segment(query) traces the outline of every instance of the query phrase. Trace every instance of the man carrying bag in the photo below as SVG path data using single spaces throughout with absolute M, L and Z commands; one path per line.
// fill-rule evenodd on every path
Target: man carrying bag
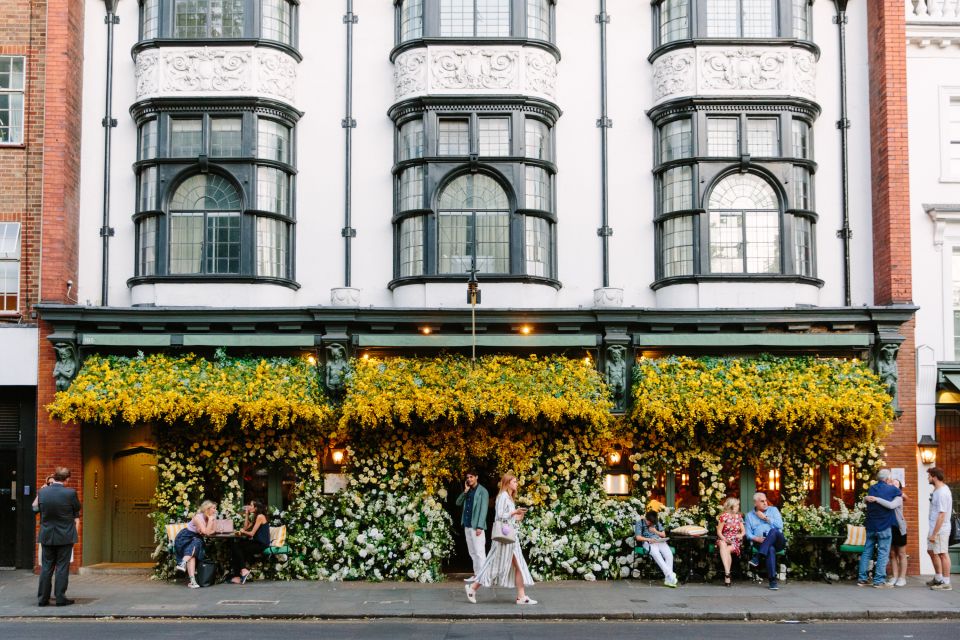
M 45 606 L 49 604 L 52 586 L 51 582 L 55 574 L 55 605 L 66 606 L 73 604 L 73 600 L 66 598 L 69 576 L 69 568 L 73 547 L 78 541 L 78 530 L 80 506 L 76 490 L 63 486 L 71 474 L 68 468 L 58 466 L 53 475 L 53 482 L 39 491 L 38 504 L 41 520 L 39 532 L 39 541 L 42 547 L 41 570 L 38 591 L 38 606 Z

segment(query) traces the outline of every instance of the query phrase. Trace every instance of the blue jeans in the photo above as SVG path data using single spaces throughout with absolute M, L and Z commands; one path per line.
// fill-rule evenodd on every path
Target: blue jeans
M 860 582 L 866 582 L 869 563 L 873 556 L 874 550 L 876 548 L 877 557 L 874 569 L 874 584 L 882 584 L 886 578 L 886 571 L 892 539 L 891 529 L 887 528 L 879 531 L 867 530 L 864 549 L 860 559 L 858 578 Z
M 758 545 L 757 552 L 758 557 L 765 560 L 768 580 L 773 584 L 778 580 L 776 553 L 784 549 L 786 545 L 786 540 L 783 534 L 779 529 L 771 528 L 767 533 L 763 542 Z

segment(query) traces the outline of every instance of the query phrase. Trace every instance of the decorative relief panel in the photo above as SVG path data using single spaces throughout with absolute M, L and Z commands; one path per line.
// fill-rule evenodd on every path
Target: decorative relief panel
M 657 101 L 695 95 L 745 95 L 795 96 L 816 99 L 815 57 L 810 52 L 789 47 L 724 47 L 702 46 L 672 53 L 660 57 L 653 63 L 654 96 Z
M 421 95 L 438 94 L 512 93 L 535 96 L 553 100 L 555 96 L 557 77 L 557 62 L 552 55 L 538 48 L 514 47 L 463 47 L 431 47 L 407 51 L 396 58 L 394 71 L 395 99 L 400 100 Z
M 136 56 L 136 81 L 137 99 L 179 96 L 213 96 L 238 95 L 275 98 L 291 104 L 295 101 L 297 62 L 287 54 L 273 50 L 262 50 L 252 47 L 210 48 L 178 48 L 143 51 Z

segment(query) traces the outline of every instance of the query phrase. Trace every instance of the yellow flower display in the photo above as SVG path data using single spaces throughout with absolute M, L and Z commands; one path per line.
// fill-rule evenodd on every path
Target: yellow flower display
M 298 423 L 317 425 L 331 421 L 332 411 L 324 396 L 316 369 L 307 362 L 292 358 L 228 358 L 219 353 L 213 361 L 191 354 L 180 356 L 158 354 L 129 357 L 90 355 L 67 391 L 59 392 L 47 408 L 52 417 L 69 422 L 110 424 L 118 420 L 128 423 L 159 422 L 192 424 L 205 421 L 221 430 L 231 418 L 236 418 L 241 426 L 258 430 L 266 428 L 285 428 Z

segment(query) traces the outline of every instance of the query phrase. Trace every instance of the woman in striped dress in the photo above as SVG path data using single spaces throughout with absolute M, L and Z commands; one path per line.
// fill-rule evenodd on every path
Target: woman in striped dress
M 496 501 L 495 522 L 506 522 L 514 528 L 516 543 L 505 543 L 493 540 L 485 561 L 474 582 L 465 585 L 468 602 L 476 603 L 476 594 L 480 586 L 493 587 L 497 586 L 510 588 L 515 587 L 517 591 L 516 604 L 521 605 L 532 605 L 538 603 L 525 595 L 525 586 L 532 586 L 534 582 L 521 551 L 517 526 L 526 513 L 526 508 L 517 508 L 515 503 L 518 487 L 518 480 L 512 472 L 506 472 L 500 480 L 500 490 Z

